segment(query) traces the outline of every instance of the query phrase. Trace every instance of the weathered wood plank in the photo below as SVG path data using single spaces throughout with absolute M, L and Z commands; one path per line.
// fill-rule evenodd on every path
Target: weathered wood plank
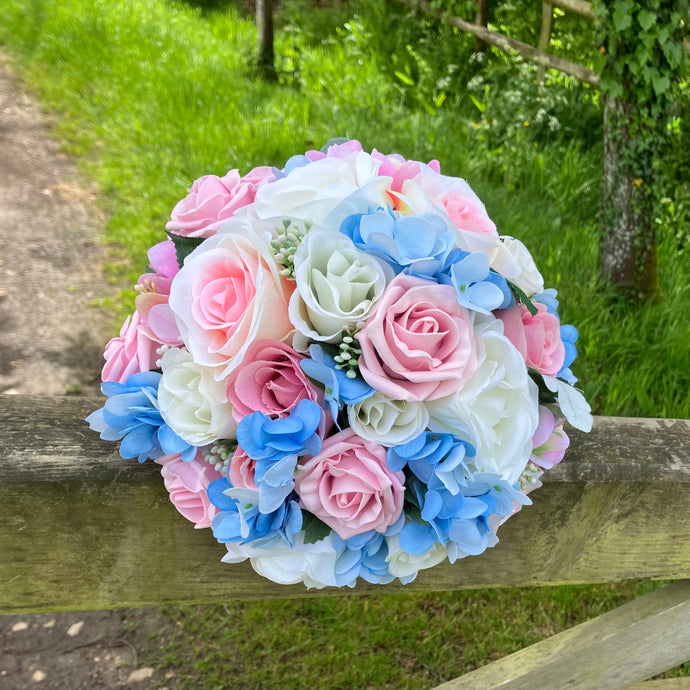
M 690 677 L 687 676 L 683 677 L 679 677 L 669 678 L 650 680 L 626 686 L 625 690 L 690 690 Z
M 430 3 L 425 0 L 396 0 L 411 8 L 445 21 L 465 32 L 469 33 L 489 44 L 507 53 L 516 53 L 528 60 L 547 68 L 555 69 L 596 87 L 599 83 L 599 75 L 581 65 L 572 62 L 543 52 L 535 47 L 473 23 L 466 21 L 459 17 L 450 15 L 444 11 L 434 9 Z
M 103 443 L 83 422 L 85 415 L 103 404 L 101 399 L 0 396 L 0 567 L 0 613 L 155 605 L 171 602 L 207 602 L 238 599 L 334 594 L 333 590 L 307 591 L 303 586 L 278 586 L 255 575 L 248 564 L 230 565 L 219 563 L 224 551 L 207 530 L 196 530 L 172 508 L 155 464 L 120 459 L 115 444 Z M 425 571 L 403 591 L 447 590 L 465 588 L 619 581 L 628 578 L 673 579 L 687 577 L 690 570 L 690 421 L 598 418 L 590 435 L 572 432 L 572 444 L 566 461 L 547 475 L 548 483 L 533 495 L 535 504 L 508 521 L 499 531 L 500 543 L 479 557 Z M 399 584 L 376 588 L 363 583 L 345 594 L 404 590 Z
M 555 688 L 575 690 L 620 690 L 630 684 L 650 677 L 690 659 L 690 581 L 685 580 L 655 591 L 623 606 L 558 634 L 520 651 L 439 686 L 433 690 L 551 690 Z

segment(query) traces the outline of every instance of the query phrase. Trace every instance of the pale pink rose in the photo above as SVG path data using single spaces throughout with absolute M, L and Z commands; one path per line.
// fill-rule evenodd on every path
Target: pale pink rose
M 275 176 L 274 169 L 269 166 L 258 166 L 242 177 L 242 182 L 253 185 L 257 188 L 274 180 Z
M 195 528 L 204 528 L 210 526 L 212 518 L 218 513 L 218 509 L 211 503 L 207 495 L 207 489 L 210 483 L 222 477 L 221 473 L 203 459 L 199 452 L 194 459 L 187 462 L 183 461 L 180 454 L 165 455 L 155 460 L 158 464 L 162 465 L 161 472 L 165 486 L 170 495 L 170 499 L 175 507 L 185 518 L 194 523 Z
M 241 231 L 220 234 L 208 239 L 189 256 L 172 284 L 169 303 L 181 332 L 182 340 L 198 365 L 216 369 L 216 380 L 224 379 L 231 370 L 240 365 L 246 351 L 255 340 L 265 339 L 284 340 L 294 329 L 288 317 L 288 301 L 294 285 L 278 274 L 278 269 L 264 240 L 251 234 L 251 222 L 243 223 Z
M 255 197 L 256 185 L 241 178 L 237 170 L 231 170 L 223 178 L 213 175 L 207 175 L 195 180 L 188 195 L 176 204 L 171 214 L 171 219 L 166 225 L 167 229 L 184 236 L 206 238 L 212 236 L 239 209 L 252 203 Z
M 127 317 L 120 331 L 119 336 L 112 339 L 106 345 L 104 355 L 106 362 L 102 370 L 101 377 L 102 381 L 113 381 L 124 383 L 133 374 L 149 371 L 154 368 L 158 356 L 156 351 L 160 343 L 150 338 L 140 330 L 141 319 L 139 314 L 136 310 L 133 315 Z
M 329 437 L 324 443 L 320 453 L 296 467 L 295 488 L 300 497 L 300 506 L 311 512 L 328 525 L 343 539 L 372 530 L 382 533 L 399 518 L 402 510 L 405 477 L 403 472 L 392 472 L 388 469 L 386 460 L 387 450 L 377 443 L 366 441 L 349 429 Z
M 457 228 L 461 230 L 498 237 L 496 226 L 493 222 L 471 198 L 453 190 L 448 192 L 441 197 L 441 201 L 449 216 Z
M 230 373 L 226 383 L 227 397 L 233 408 L 233 415 L 238 422 L 245 416 L 257 411 L 272 417 L 286 417 L 300 400 L 308 399 L 318 403 L 319 395 L 302 370 L 299 363 L 304 357 L 284 343 L 272 340 L 260 340 L 255 342 L 248 348 L 241 365 Z
M 378 391 L 396 400 L 421 401 L 437 399 L 457 391 L 473 376 L 478 366 L 478 349 L 469 315 L 466 309 L 458 304 L 454 288 L 420 278 L 401 274 L 388 285 L 371 316 L 357 335 L 362 351 L 359 362 L 360 371 L 366 382 Z
M 258 490 L 255 480 L 255 474 L 256 460 L 251 459 L 242 448 L 238 447 L 230 461 L 228 471 L 228 478 L 233 487 Z
M 563 428 L 563 418 L 556 419 L 549 408 L 542 405 L 539 409 L 539 424 L 532 440 L 533 450 L 530 458 L 531 462 L 545 469 L 551 468 L 562 460 L 569 445 L 569 439 Z
M 327 157 L 330 158 L 345 158 L 351 154 L 362 151 L 362 147 L 360 142 L 354 139 L 338 144 L 334 144 L 328 147 L 327 152 L 312 150 L 306 152 L 306 157 L 311 161 L 320 160 Z
M 527 366 L 534 368 L 544 375 L 549 376 L 556 376 L 563 366 L 565 350 L 560 334 L 560 324 L 558 318 L 554 315 L 549 313 L 546 306 L 540 303 L 535 303 L 539 313 L 532 317 L 525 305 L 519 304 L 507 310 L 496 310 L 495 315 L 504 323 L 504 334 L 518 350 L 525 360 Z

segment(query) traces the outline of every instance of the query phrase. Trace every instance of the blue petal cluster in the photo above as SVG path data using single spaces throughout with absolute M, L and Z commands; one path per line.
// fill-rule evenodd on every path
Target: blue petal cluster
M 259 489 L 259 499 L 257 509 L 262 513 L 267 514 L 277 510 L 294 488 L 294 473 L 298 458 L 302 455 L 317 455 L 321 448 L 321 439 L 317 432 L 322 420 L 321 408 L 310 400 L 302 399 L 286 418 L 274 419 L 258 411 L 243 418 L 238 425 L 236 437 L 239 445 L 251 459 L 256 460 L 254 480 Z
M 392 267 L 396 274 L 404 271 L 412 275 L 429 278 L 442 269 L 448 256 L 455 246 L 455 236 L 446 226 L 442 218 L 434 214 L 424 213 L 418 216 L 397 216 L 390 207 L 386 210 L 381 208 L 366 214 L 359 213 L 348 216 L 341 224 L 340 231 L 351 239 L 356 247 L 385 261 Z
M 197 449 L 178 436 L 164 421 L 159 410 L 157 397 L 161 374 L 156 372 L 144 372 L 131 375 L 124 384 L 117 382 L 103 382 L 102 391 L 108 398 L 104 406 L 87 417 L 91 429 L 100 432 L 100 438 L 109 441 L 121 441 L 119 452 L 122 458 L 137 458 L 141 464 L 148 458 L 155 459 L 165 454 L 181 453 L 183 461 L 190 461 L 195 457 Z
M 296 499 L 296 493 L 292 499 L 281 502 L 275 510 L 268 513 L 259 511 L 259 492 L 251 489 L 233 488 L 227 478 L 221 478 L 211 483 L 207 491 L 209 499 L 220 511 L 213 519 L 211 525 L 214 536 L 221 543 L 235 542 L 247 543 L 279 536 L 292 547 L 296 535 L 302 529 L 302 514 Z
M 337 363 L 334 358 L 327 354 L 319 344 L 312 344 L 309 349 L 310 358 L 306 358 L 300 361 L 300 365 L 305 374 L 311 379 L 321 384 L 325 391 L 323 405 L 329 411 L 333 420 L 337 423 L 338 412 L 345 405 L 352 405 L 362 401 L 374 394 L 375 390 L 360 378 L 349 378 L 345 371 L 337 368 Z
M 529 499 L 499 475 L 472 471 L 472 463 L 476 451 L 471 444 L 451 434 L 426 431 L 408 443 L 388 449 L 387 463 L 392 472 L 407 468 L 411 474 L 406 485 L 407 503 L 419 509 L 419 520 L 408 522 L 400 532 L 400 545 L 405 552 L 414 555 L 425 554 L 437 541 L 448 548 L 451 562 L 458 551 L 470 555 L 478 555 L 487 548 L 495 537 L 487 520 L 493 513 L 504 517 L 513 511 L 514 503 L 530 503 Z

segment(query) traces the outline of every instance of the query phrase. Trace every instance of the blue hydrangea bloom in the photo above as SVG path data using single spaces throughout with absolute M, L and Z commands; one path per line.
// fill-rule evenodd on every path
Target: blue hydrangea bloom
M 374 584 L 386 584 L 391 582 L 396 578 L 389 573 L 387 560 L 388 548 L 383 534 L 372 531 L 344 540 L 334 534 L 333 541 L 335 549 L 340 552 L 335 567 L 336 582 L 338 586 L 355 586 L 358 577 Z
M 505 281 L 500 275 L 490 272 L 489 257 L 483 252 L 462 252 L 463 256 L 450 266 L 449 271 L 451 282 L 456 291 L 458 303 L 468 309 L 488 314 L 494 310 L 502 307 L 506 299 L 504 292 L 497 283 L 499 279 Z
M 321 440 L 317 432 L 322 419 L 322 410 L 315 402 L 305 399 L 300 401 L 287 418 L 273 419 L 258 411 L 244 417 L 240 422 L 237 429 L 237 440 L 239 445 L 256 463 L 254 480 L 259 490 L 258 511 L 267 514 L 277 510 L 294 488 L 294 475 L 298 457 L 302 455 L 317 455 L 321 447 Z
M 407 465 L 416 477 L 433 489 L 443 489 L 454 495 L 460 493 L 461 487 L 466 485 L 466 477 L 469 473 L 468 460 L 476 455 L 474 447 L 469 443 L 450 433 L 439 433 L 425 431 L 407 443 L 389 448 L 387 455 L 387 465 L 392 472 L 401 471 Z
M 125 383 L 113 382 L 103 382 L 102 391 L 108 398 L 103 408 L 97 410 L 86 419 L 92 429 L 98 431 L 102 440 L 113 441 L 122 440 L 119 451 L 122 458 L 137 458 L 141 464 L 148 458 L 155 459 L 165 454 L 181 453 L 183 461 L 190 461 L 195 457 L 197 448 L 189 444 L 177 435 L 164 421 L 158 408 L 157 392 L 161 377 L 159 372 L 142 372 L 130 376 Z
M 404 271 L 412 275 L 429 278 L 441 270 L 455 244 L 455 236 L 446 226 L 442 218 L 434 214 L 424 213 L 418 216 L 397 216 L 390 207 L 386 210 L 381 208 L 366 214 L 353 214 L 344 219 L 339 230 L 351 239 L 356 247 L 376 256 L 389 264 L 396 274 Z
M 300 365 L 305 374 L 311 379 L 321 384 L 325 391 L 323 405 L 330 413 L 333 420 L 337 423 L 338 412 L 345 405 L 352 405 L 362 401 L 374 394 L 375 390 L 360 378 L 349 378 L 344 370 L 336 368 L 338 363 L 324 351 L 323 347 L 317 344 L 312 344 L 309 349 L 310 358 L 306 358 L 300 361 Z
M 209 500 L 221 511 L 213 518 L 211 526 L 214 536 L 220 543 L 234 542 L 247 543 L 279 536 L 290 546 L 294 545 L 295 537 L 302 527 L 302 514 L 294 494 L 269 513 L 262 513 L 259 509 L 259 492 L 251 489 L 234 488 L 225 477 L 211 483 L 207 490 Z

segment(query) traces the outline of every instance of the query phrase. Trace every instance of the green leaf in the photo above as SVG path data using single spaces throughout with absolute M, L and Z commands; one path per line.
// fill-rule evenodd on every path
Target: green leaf
M 413 86 L 414 82 L 410 77 L 399 71 L 394 71 L 395 76 L 406 85 Z
M 303 519 L 303 523 L 302 527 L 305 533 L 304 538 L 304 544 L 312 544 L 320 541 L 328 536 L 331 532 L 331 528 L 310 512 L 302 510 Z
M 630 0 L 618 0 L 615 4 L 615 8 L 613 14 L 613 22 L 615 30 L 620 34 L 632 25 L 632 16 L 633 2 Z
M 470 94 L 469 95 L 470 99 L 477 109 L 482 113 L 484 113 L 486 108 L 486 104 L 479 101 L 474 95 Z
M 532 316 L 537 315 L 538 310 L 532 300 L 516 285 L 510 281 L 506 281 L 509 287 L 516 295 L 520 302 L 524 304 Z
M 194 251 L 204 240 L 203 238 L 188 237 L 175 234 L 166 230 L 168 237 L 173 241 L 175 248 L 177 262 L 179 267 L 182 268 L 186 257 Z
M 649 10 L 645 9 L 641 9 L 637 16 L 638 21 L 643 30 L 646 31 L 655 24 L 657 18 L 655 13 Z
M 652 83 L 656 96 L 659 97 L 663 95 L 670 87 L 670 81 L 668 75 L 662 75 L 656 74 L 652 79 Z
M 557 402 L 557 395 L 548 388 L 545 383 L 543 377 L 539 371 L 531 367 L 528 367 L 528 374 L 537 385 L 539 392 L 539 404 L 552 404 Z
M 428 524 L 423 520 L 421 510 L 417 505 L 405 501 L 404 508 L 405 517 L 412 521 L 423 524 Z

